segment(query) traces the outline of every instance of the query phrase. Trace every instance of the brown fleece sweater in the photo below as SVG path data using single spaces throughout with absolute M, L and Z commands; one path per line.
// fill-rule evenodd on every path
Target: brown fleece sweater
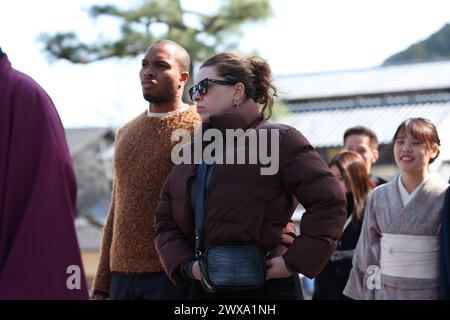
M 185 111 L 166 115 L 161 117 L 148 117 L 146 111 L 120 128 L 117 135 L 114 160 L 115 177 L 110 208 L 105 226 L 101 248 L 101 257 L 93 287 L 94 293 L 99 292 L 110 293 L 111 272 L 136 273 L 164 272 L 153 243 L 155 235 L 153 226 L 154 222 L 155 209 L 159 201 L 160 190 L 166 178 L 172 169 L 171 152 L 175 143 L 171 141 L 172 130 L 183 128 L 192 132 L 196 123 L 200 120 L 195 108 L 191 106 Z

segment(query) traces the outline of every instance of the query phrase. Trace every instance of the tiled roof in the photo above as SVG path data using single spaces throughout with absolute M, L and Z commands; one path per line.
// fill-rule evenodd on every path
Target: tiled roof
M 275 82 L 280 92 L 280 97 L 284 100 L 288 100 L 311 99 L 325 97 L 334 97 L 384 93 L 397 92 L 418 91 L 436 89 L 450 88 L 450 60 L 445 61 L 407 64 L 373 68 L 369 69 L 349 71 L 309 74 L 286 76 L 280 76 L 276 78 Z
M 439 128 L 439 124 L 443 122 L 445 118 L 450 117 L 450 102 L 443 102 L 441 103 L 419 104 L 370 107 L 342 108 L 315 110 L 293 112 L 278 121 L 296 128 L 307 138 L 314 147 L 330 147 L 342 145 L 342 138 L 346 129 L 353 126 L 360 125 L 371 128 L 377 135 L 380 143 L 390 143 L 397 127 L 404 120 L 411 117 L 423 117 L 430 120 Z

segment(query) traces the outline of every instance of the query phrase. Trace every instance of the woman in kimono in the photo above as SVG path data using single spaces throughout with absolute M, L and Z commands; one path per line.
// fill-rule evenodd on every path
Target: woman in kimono
M 447 183 L 436 174 L 428 172 L 428 166 L 438 157 L 440 141 L 435 126 L 428 120 L 421 118 L 410 118 L 399 125 L 393 139 L 395 160 L 400 171 L 390 182 L 377 188 L 372 192 L 367 205 L 361 234 L 352 263 L 353 267 L 343 294 L 353 299 L 439 299 L 439 234 L 442 210 Z
M 337 179 L 342 190 L 346 194 L 347 202 L 347 219 L 343 229 L 342 236 L 338 242 L 336 250 L 333 254 L 325 267 L 315 279 L 314 283 L 315 285 L 313 300 L 343 300 L 348 298 L 343 295 L 343 291 L 347 282 L 352 266 L 352 258 L 361 232 L 364 210 L 367 200 L 369 192 L 372 188 L 372 184 L 366 168 L 364 158 L 358 153 L 351 151 L 343 151 L 335 156 L 329 163 L 330 169 Z

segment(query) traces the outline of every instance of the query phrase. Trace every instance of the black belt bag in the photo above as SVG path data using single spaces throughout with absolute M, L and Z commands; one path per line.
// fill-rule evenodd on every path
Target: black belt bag
M 196 182 L 195 209 L 195 234 L 196 258 L 199 263 L 201 274 L 201 282 L 204 289 L 209 292 L 241 290 L 246 290 L 258 288 L 264 285 L 266 281 L 266 276 L 265 251 L 260 245 L 252 243 L 226 243 L 213 245 L 205 249 L 204 244 L 205 225 L 204 220 L 205 215 L 204 208 L 206 190 L 208 185 L 211 174 L 207 174 L 209 169 L 205 163 L 201 163 L 198 170 Z
M 266 281 L 266 274 L 265 253 L 262 247 L 256 244 L 227 243 L 210 246 L 202 253 L 198 259 L 202 277 L 202 284 L 205 290 L 211 292 L 255 289 L 264 285 Z

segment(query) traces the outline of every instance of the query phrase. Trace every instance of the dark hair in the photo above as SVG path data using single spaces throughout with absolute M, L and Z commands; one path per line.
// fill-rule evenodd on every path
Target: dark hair
M 369 137 L 370 146 L 374 149 L 378 148 L 379 143 L 376 134 L 370 129 L 366 127 L 362 126 L 356 126 L 347 129 L 344 134 L 344 146 L 346 140 L 348 136 L 353 135 L 364 135 L 368 137 Z
M 329 163 L 329 167 L 333 166 L 337 167 L 346 185 L 350 190 L 353 195 L 354 205 L 354 217 L 356 218 L 356 222 L 362 222 L 365 206 L 368 198 L 368 194 L 372 187 L 363 157 L 359 154 L 353 151 L 342 151 L 332 158 Z
M 214 55 L 203 62 L 200 68 L 214 66 L 217 70 L 218 74 L 226 80 L 232 83 L 237 83 L 241 82 L 245 88 L 245 95 L 249 98 L 262 105 L 262 113 L 265 119 L 269 119 L 272 114 L 272 110 L 274 99 L 277 95 L 277 89 L 272 83 L 273 80 L 270 67 L 266 61 L 258 57 L 253 57 L 242 58 L 239 54 L 232 52 L 225 52 Z
M 163 40 L 159 40 L 152 44 L 152 46 L 155 45 L 159 44 L 172 46 L 177 49 L 176 50 L 175 58 L 178 64 L 179 68 L 181 72 L 189 72 L 190 70 L 190 56 L 187 50 L 182 46 L 176 42 L 168 39 L 161 39 Z
M 434 124 L 430 120 L 423 118 L 409 118 L 401 123 L 394 134 L 393 141 L 394 144 L 399 134 L 405 134 L 406 130 L 408 132 L 415 138 L 426 144 L 429 149 L 435 145 L 440 146 L 440 141 L 437 130 Z M 429 164 L 433 163 L 435 159 L 439 156 L 440 151 L 439 150 L 435 157 L 430 159 Z

